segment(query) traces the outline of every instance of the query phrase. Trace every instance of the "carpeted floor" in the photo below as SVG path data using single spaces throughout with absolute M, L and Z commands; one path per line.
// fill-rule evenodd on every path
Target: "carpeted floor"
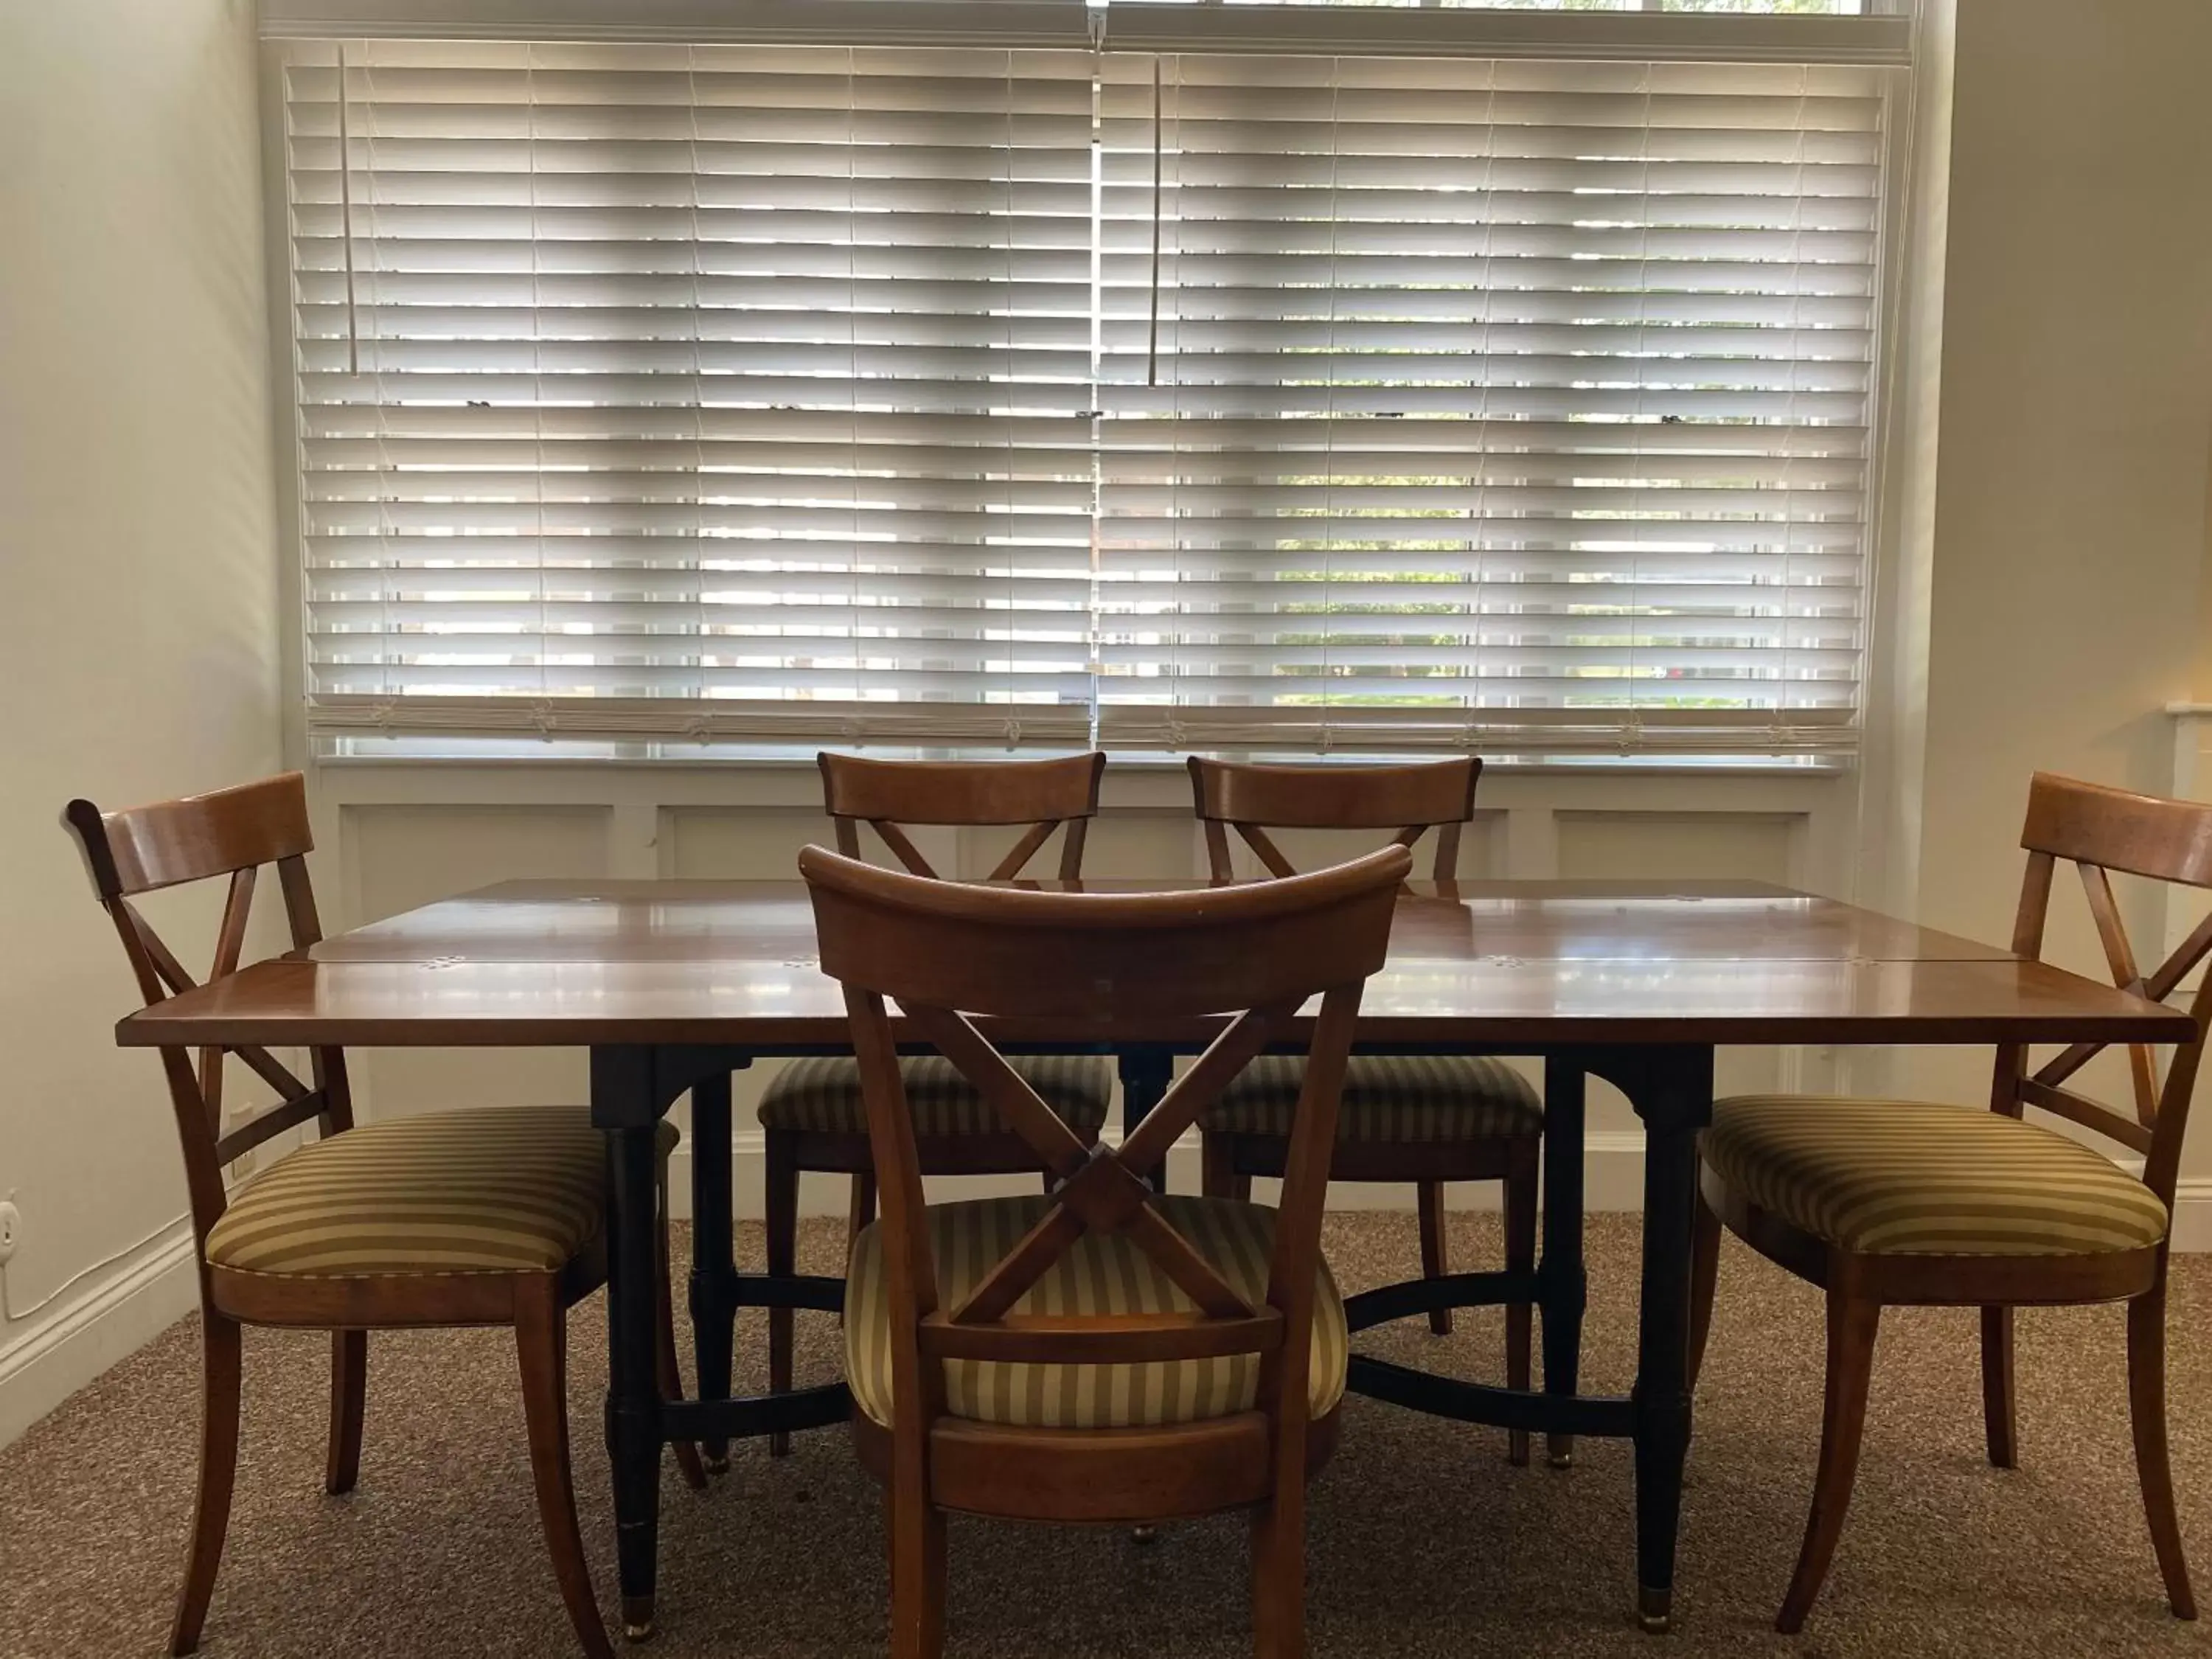
M 1659 1648 L 1632 1628 L 1631 1460 L 1622 1444 L 1587 1443 L 1571 1472 L 1508 1467 L 1501 1436 L 1352 1401 L 1339 1455 L 1316 1483 L 1311 1535 L 1310 1636 L 1316 1657 L 1663 1654 L 2003 1655 L 2206 1652 L 2212 1638 L 2166 1612 L 2133 1482 L 2118 1309 L 2023 1316 L 2020 1362 L 2024 1468 L 2001 1474 L 1984 1463 L 1972 1317 L 1905 1311 L 1886 1319 L 1856 1501 L 1826 1593 L 1797 1643 L 1769 1629 L 1797 1543 L 1817 1444 L 1822 1322 L 1816 1295 L 1730 1243 L 1692 1458 L 1677 1585 L 1683 1629 Z M 372 1345 L 368 1443 L 358 1492 L 340 1501 L 320 1492 L 326 1345 L 319 1336 L 248 1333 L 246 1439 L 230 1540 L 203 1650 L 212 1659 L 271 1656 L 566 1656 L 574 1650 L 538 1547 L 510 1347 L 499 1332 L 379 1336 Z M 0 1657 L 160 1653 L 192 1494 L 197 1337 L 188 1320 L 0 1453 Z M 837 1656 L 884 1651 L 886 1593 L 877 1494 L 838 1429 L 807 1435 L 787 1461 L 742 1445 L 731 1475 L 702 1498 L 665 1479 L 659 1637 L 641 1656 Z M 974 1656 L 1235 1656 L 1249 1653 L 1244 1528 L 1235 1517 L 1168 1528 L 1148 1547 L 1121 1533 L 954 1522 L 951 1650 Z M 2185 1532 L 2212 1570 L 2212 1262 L 2183 1257 L 2175 1268 L 2172 1418 Z M 1625 1388 L 1633 1352 L 1637 1237 L 1632 1217 L 1594 1218 L 1586 1377 L 1597 1389 Z M 603 1605 L 613 1601 L 611 1526 L 595 1427 L 604 1375 L 600 1303 L 579 1310 L 570 1343 L 579 1480 Z M 1411 1217 L 1368 1212 L 1332 1218 L 1328 1249 L 1347 1290 L 1412 1272 Z M 1364 1339 L 1373 1349 L 1477 1376 L 1498 1375 L 1501 1321 L 1485 1312 L 1440 1341 L 1415 1322 Z M 829 1374 L 837 1350 L 831 1321 L 801 1315 L 802 1377 Z M 1457 1263 L 1495 1259 L 1494 1220 L 1455 1217 Z M 811 1270 L 836 1269 L 837 1229 L 811 1222 L 802 1244 Z M 757 1387 L 762 1330 L 740 1327 L 740 1364 Z

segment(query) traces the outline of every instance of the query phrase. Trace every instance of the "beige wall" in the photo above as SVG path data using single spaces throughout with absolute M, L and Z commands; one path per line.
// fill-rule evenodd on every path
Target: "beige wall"
M 1933 538 L 1927 580 L 1924 764 L 1918 780 L 1917 913 L 1926 922 L 1987 939 L 2007 938 L 2021 866 L 2015 837 L 2028 777 L 2038 768 L 2156 792 L 2172 784 L 2172 733 L 2161 705 L 2188 695 L 2204 638 L 2208 458 L 2212 458 L 2212 106 L 2202 85 L 2212 53 L 2212 4 L 2183 0 L 1958 0 Z M 1985 1058 L 1932 1055 L 1904 1068 L 1904 1081 L 1968 1099 L 1986 1085 Z M 2057 936 L 2073 964 L 2096 972 L 2100 961 L 2075 896 L 2062 893 Z M 2154 951 L 2159 915 L 2136 895 L 2130 922 Z M 2190 1168 L 2212 1173 L 2212 1134 L 2199 1133 Z
M 128 973 L 58 819 L 74 793 L 121 805 L 270 770 L 278 756 L 277 601 L 251 0 L 76 0 L 0 5 L 0 662 L 9 702 L 0 750 L 0 1198 L 11 1193 L 24 1218 L 21 1246 L 4 1273 L 8 1304 L 21 1310 L 95 1269 L 32 1318 L 0 1322 L 0 1438 L 190 1303 L 189 1273 L 162 1272 L 164 1241 L 132 1249 L 183 1212 L 183 1191 L 169 1110 L 151 1057 L 115 1050 L 109 1029 L 133 995 Z M 134 1310 L 80 1329 L 103 1292 L 143 1283 Z M 208 930 L 185 927 L 192 956 L 204 952 Z

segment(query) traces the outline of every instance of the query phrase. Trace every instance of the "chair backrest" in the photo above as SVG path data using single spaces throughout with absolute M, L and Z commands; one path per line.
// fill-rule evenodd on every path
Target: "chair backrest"
M 841 854 L 860 857 L 859 824 L 868 823 L 905 867 L 916 875 L 934 878 L 939 874 L 899 826 L 905 824 L 976 826 L 1027 824 L 1029 828 L 989 874 L 990 881 L 1013 879 L 1056 829 L 1064 829 L 1059 876 L 1061 880 L 1079 879 L 1088 823 L 1096 815 L 1105 757 L 1103 751 L 1047 760 L 978 763 L 884 761 L 823 751 L 817 757 L 823 783 L 825 809 L 833 820 Z
M 1397 890 L 1411 856 L 1395 847 L 1310 876 L 1218 890 L 1122 896 L 1042 892 L 933 883 L 807 848 L 799 860 L 813 896 L 822 968 L 844 986 L 882 1200 L 895 1400 L 921 1402 L 916 1419 L 902 1408 L 896 1431 L 942 1413 L 945 1358 L 1038 1364 L 1133 1364 L 1249 1353 L 1261 1354 L 1260 1405 L 1283 1425 L 1303 1421 L 1321 1224 L 1341 1079 L 1364 979 L 1383 963 Z M 1158 1211 L 1146 1177 L 1186 1128 L 1316 992 L 1322 996 L 1290 1145 L 1264 1303 L 1249 1304 Z M 975 1087 L 1059 1180 L 1048 1215 L 954 1307 L 942 1307 L 925 1218 L 921 1172 L 885 999 Z M 968 1016 L 1047 1023 L 1057 1040 L 1233 1014 L 1237 1016 L 1116 1151 L 1085 1145 L 1011 1067 Z M 1125 1233 L 1191 1299 L 1196 1312 L 1154 1317 L 1007 1316 L 1020 1298 L 1087 1231 Z
M 2040 957 L 2056 865 L 2062 859 L 2075 865 L 2114 984 L 2163 1002 L 2212 951 L 2212 916 L 2208 916 L 2160 966 L 2147 975 L 2139 969 L 2107 873 L 2115 871 L 2198 888 L 2212 887 L 2212 805 L 2136 793 L 2039 773 L 2033 777 L 2021 842 L 2028 859 L 2011 947 L 2021 956 Z M 2196 1035 L 2175 1048 L 2161 1083 L 2152 1045 L 2128 1044 L 2133 1101 L 2127 1115 L 2064 1085 L 2108 1043 L 2077 1043 L 2031 1072 L 2024 1044 L 1999 1048 L 1991 1097 L 1993 1109 L 2018 1115 L 2025 1105 L 2039 1106 L 2111 1138 L 2145 1158 L 2144 1182 L 2170 1206 L 2173 1200 L 2183 1136 L 2212 1008 L 2212 974 L 2208 974 L 2190 1000 Z
M 199 796 L 106 813 L 83 799 L 70 802 L 64 817 L 82 846 L 98 897 L 116 927 L 148 1006 L 198 983 L 131 902 L 138 895 L 219 877 L 229 878 L 209 981 L 238 968 L 260 866 L 275 865 L 293 945 L 305 948 L 322 937 L 304 857 L 313 848 L 301 776 L 295 772 Z M 227 1165 L 280 1133 L 313 1118 L 325 1136 L 352 1127 L 351 1107 L 342 1050 L 311 1049 L 313 1082 L 306 1082 L 260 1047 L 201 1048 L 196 1066 L 182 1048 L 160 1050 L 182 1145 L 196 1236 L 201 1243 L 227 1205 L 222 1173 Z M 276 1103 L 223 1133 L 224 1060 L 233 1053 L 277 1092 Z
M 1411 848 L 1431 826 L 1438 830 L 1432 878 L 1442 883 L 1455 877 L 1462 828 L 1470 818 L 1482 762 L 1474 757 L 1404 765 L 1281 765 L 1229 763 L 1194 756 L 1188 760 L 1196 814 L 1205 827 L 1211 875 L 1220 881 L 1234 875 L 1226 829 L 1233 826 L 1271 873 L 1280 878 L 1297 872 L 1266 830 L 1270 828 L 1395 830 L 1395 844 Z

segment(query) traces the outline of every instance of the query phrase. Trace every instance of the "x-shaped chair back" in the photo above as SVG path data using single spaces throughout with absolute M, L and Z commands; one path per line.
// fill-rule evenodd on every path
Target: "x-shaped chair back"
M 2056 866 L 2062 859 L 2075 865 L 2115 985 L 2155 1000 L 2165 1001 L 2212 951 L 2212 916 L 2207 916 L 2160 966 L 2147 975 L 2139 969 L 2108 876 L 2112 870 L 2199 888 L 2212 887 L 2212 805 L 2142 795 L 2039 773 L 2033 778 L 2021 844 L 2030 854 L 2011 947 L 2019 956 L 2040 957 Z M 2151 1045 L 2128 1044 L 2133 1113 L 2126 1115 L 2065 1085 L 2107 1043 L 2078 1042 L 2031 1072 L 2024 1044 L 1998 1049 L 1992 1108 L 2017 1116 L 2027 1104 L 2040 1107 L 2111 1138 L 2145 1158 L 2144 1182 L 2170 1207 L 2173 1200 L 2182 1139 L 2212 1009 L 2212 973 L 2191 998 L 2197 1035 L 2175 1048 L 2161 1083 Z
M 1455 878 L 1462 827 L 1472 817 L 1474 796 L 1483 763 L 1476 757 L 1409 765 L 1259 765 L 1192 757 L 1188 761 L 1197 816 L 1205 826 L 1211 877 L 1224 882 L 1234 877 L 1227 829 L 1232 826 L 1273 876 L 1287 877 L 1297 872 L 1267 831 L 1270 828 L 1394 830 L 1394 844 L 1411 848 L 1431 826 L 1437 830 L 1432 879 L 1442 883 Z
M 844 985 L 882 1195 L 895 1400 L 921 1404 L 923 1422 L 941 1412 L 944 1358 L 1041 1364 L 1141 1363 L 1259 1352 L 1263 1406 L 1279 1413 L 1303 1411 L 1322 1212 L 1341 1080 L 1364 980 L 1384 962 L 1396 891 L 1411 863 L 1398 847 L 1308 877 L 1208 891 L 1115 896 L 963 886 L 909 877 L 809 848 L 799 862 L 812 892 L 823 969 Z M 1321 995 L 1291 1146 L 1264 1302 L 1250 1303 L 1161 1214 L 1146 1179 L 1180 1135 L 1265 1045 L 1285 1036 L 1302 1005 Z M 923 1211 L 921 1179 L 886 1000 L 970 1081 L 1059 1180 L 1048 1211 L 957 1307 L 942 1307 Z M 1097 1039 L 1182 1021 L 1196 1030 L 1230 1012 L 1236 1016 L 1119 1149 L 1085 1146 L 1008 1065 L 971 1014 L 1054 1040 Z M 1122 1233 L 1188 1295 L 1196 1312 L 1150 1316 L 1014 1314 L 1016 1304 L 1087 1232 Z
M 1013 880 L 1056 830 L 1064 828 L 1059 879 L 1079 879 L 1088 823 L 1096 814 L 1106 757 L 1101 752 L 1040 761 L 958 763 L 883 761 L 823 751 L 817 757 L 823 783 L 825 809 L 833 820 L 840 852 L 848 858 L 860 857 L 859 825 L 867 822 L 908 872 L 931 878 L 939 875 L 901 827 L 904 824 L 975 826 L 1026 824 L 1028 828 L 989 874 L 989 881 Z
M 131 901 L 145 893 L 220 877 L 229 878 L 209 981 L 238 968 L 260 866 L 275 865 L 294 946 L 301 949 L 319 941 L 321 932 L 304 857 L 313 848 L 301 776 L 293 772 L 210 793 L 109 813 L 80 799 L 65 808 L 64 820 L 79 839 L 99 897 L 114 922 L 148 1006 L 198 983 Z M 196 1068 L 183 1048 L 161 1050 L 183 1148 L 196 1235 L 202 1243 L 227 1206 L 222 1172 L 229 1164 L 283 1131 L 313 1118 L 325 1136 L 352 1127 L 351 1107 L 342 1050 L 311 1049 L 313 1082 L 304 1081 L 261 1047 L 200 1048 Z M 276 1091 L 276 1102 L 224 1134 L 222 1126 L 225 1057 L 233 1054 Z

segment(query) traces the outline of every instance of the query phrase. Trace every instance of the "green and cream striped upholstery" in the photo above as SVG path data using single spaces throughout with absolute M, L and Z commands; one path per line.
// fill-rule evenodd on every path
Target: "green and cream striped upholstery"
M 225 1270 L 327 1278 L 556 1270 L 578 1254 L 598 1233 L 603 1212 L 605 1142 L 585 1107 L 489 1107 L 373 1122 L 298 1149 L 238 1190 L 206 1239 L 207 1261 Z M 663 1157 L 676 1140 L 672 1125 L 659 1130 Z
M 831 1134 L 866 1134 L 866 1121 L 858 1062 L 848 1056 L 804 1058 L 787 1065 L 765 1091 L 757 1115 L 765 1128 Z M 902 1075 L 919 1139 L 1002 1134 L 1013 1133 L 951 1062 L 939 1054 L 927 1054 L 902 1060 Z M 1067 1123 L 1087 1139 L 1094 1139 L 1108 1115 L 1114 1078 L 1111 1062 L 1099 1056 L 1048 1055 L 1011 1058 L 1009 1063 Z
M 1720 1101 L 1701 1144 L 1704 1160 L 1736 1194 L 1831 1244 L 1860 1255 L 2053 1255 L 2128 1249 L 2156 1244 L 2167 1232 L 2167 1209 L 2143 1183 L 2091 1148 L 2039 1126 L 1983 1109 L 1944 1104 L 1843 1097 L 1756 1096 Z
M 1438 1143 L 1500 1139 L 1538 1133 L 1542 1125 L 1542 1106 L 1534 1086 L 1503 1060 L 1490 1057 L 1354 1055 L 1347 1063 L 1338 1124 L 1338 1140 L 1382 1143 Z M 1305 1062 L 1301 1055 L 1264 1055 L 1255 1059 L 1200 1117 L 1201 1129 L 1219 1133 L 1285 1138 L 1291 1133 Z
M 1107 1428 L 1199 1421 L 1251 1409 L 1257 1395 L 1259 1358 L 1241 1356 L 1139 1364 L 1039 1366 L 964 1360 L 945 1361 L 947 1412 L 966 1419 L 1024 1426 Z M 1194 1304 L 1123 1236 L 1087 1233 L 1015 1304 L 1014 1314 L 1124 1314 L 1192 1310 Z M 1045 1212 L 1051 1200 L 1038 1195 L 932 1206 L 927 1211 L 941 1307 L 957 1306 Z M 893 1421 L 888 1285 L 884 1267 L 882 1223 L 866 1227 L 855 1241 L 848 1283 L 845 1320 L 847 1375 L 856 1404 L 872 1420 L 887 1426 Z M 1269 1207 L 1222 1200 L 1171 1195 L 1158 1200 L 1163 1215 L 1248 1299 L 1258 1306 L 1264 1298 L 1275 1212 Z M 1334 1408 L 1344 1394 L 1348 1341 L 1342 1302 L 1325 1262 L 1321 1267 L 1311 1343 L 1310 1409 L 1316 1418 Z

